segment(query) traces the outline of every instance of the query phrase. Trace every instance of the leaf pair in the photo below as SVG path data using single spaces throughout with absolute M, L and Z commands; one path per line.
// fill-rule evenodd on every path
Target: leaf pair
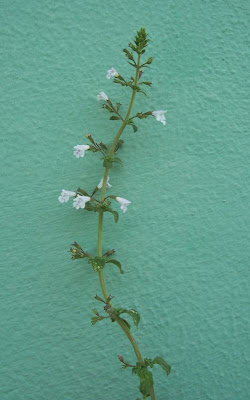
M 114 157 L 106 156 L 105 158 L 104 156 L 103 167 L 106 168 L 111 169 L 113 165 L 113 162 L 118 163 L 122 165 L 122 160 L 120 158 L 116 157 Z M 113 118 L 112 116 L 111 118 Z

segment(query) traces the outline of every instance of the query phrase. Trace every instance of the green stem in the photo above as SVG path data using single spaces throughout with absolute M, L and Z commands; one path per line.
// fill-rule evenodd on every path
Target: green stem
M 117 319 L 115 318 L 117 322 L 124 332 L 130 341 L 131 343 L 137 358 L 140 363 L 143 363 L 143 359 L 141 355 L 140 351 L 136 342 L 134 338 L 129 329 L 122 319 L 118 317 Z
M 115 137 L 110 150 L 109 157 L 113 155 L 115 151 L 116 145 L 126 126 L 130 116 L 133 106 L 136 94 L 136 89 L 134 89 L 131 98 L 127 113 L 125 118 L 122 123 L 122 124 Z M 128 327 L 120 317 L 116 316 L 114 318 L 126 335 L 131 343 L 136 356 L 139 362 L 143 364 L 143 359 L 138 346 L 135 340 Z M 98 256 L 101 257 L 102 255 L 102 242 L 103 220 L 103 212 L 99 212 L 98 231 L 98 241 L 97 246 Z M 109 295 L 106 286 L 104 278 L 103 270 L 99 270 L 98 272 L 100 284 L 104 298 L 107 300 Z M 107 180 L 108 178 L 109 168 L 105 168 L 103 179 L 102 190 L 101 192 L 100 201 L 103 201 L 105 197 Z M 139 53 L 137 64 L 134 84 L 137 86 L 139 79 L 140 63 L 140 59 L 141 55 Z M 150 390 L 150 394 L 151 400 L 156 400 L 153 385 Z M 113 309 L 112 304 L 109 302 L 111 309 Z
M 156 400 L 154 389 L 153 385 L 150 390 L 150 394 L 151 400 Z

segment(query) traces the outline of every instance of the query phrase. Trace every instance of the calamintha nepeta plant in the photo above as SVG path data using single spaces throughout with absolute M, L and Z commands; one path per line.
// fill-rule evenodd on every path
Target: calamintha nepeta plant
M 122 275 L 123 273 L 121 263 L 112 257 L 116 250 L 111 249 L 103 253 L 102 246 L 102 234 L 104 213 L 109 212 L 113 214 L 115 223 L 119 218 L 119 213 L 112 208 L 113 201 L 118 202 L 124 214 L 131 202 L 124 198 L 112 195 L 106 195 L 106 190 L 111 188 L 109 173 L 110 169 L 117 164 L 122 164 L 122 160 L 116 156 L 124 141 L 120 138 L 126 126 L 131 126 L 134 132 L 138 131 L 135 122 L 135 118 L 142 119 L 153 116 L 164 125 L 166 124 L 165 115 L 166 111 L 161 110 L 144 112 L 140 112 L 131 117 L 131 114 L 136 94 L 139 93 L 147 94 L 141 89 L 145 86 L 151 86 L 151 82 L 140 80 L 143 74 L 143 70 L 149 66 L 152 62 L 154 58 L 150 57 L 143 63 L 141 59 L 144 54 L 149 40 L 145 29 L 141 28 L 135 36 L 133 43 L 128 44 L 129 49 L 122 49 L 130 65 L 135 68 L 135 75 L 128 80 L 124 79 L 116 69 L 112 67 L 107 73 L 107 79 L 114 78 L 113 82 L 125 87 L 129 87 L 132 91 L 130 103 L 125 117 L 121 115 L 120 110 L 121 104 L 118 102 L 114 104 L 102 90 L 97 96 L 97 99 L 103 101 L 102 107 L 112 114 L 109 120 L 121 120 L 121 125 L 110 147 L 102 142 L 96 143 L 91 134 L 85 134 L 90 143 L 89 145 L 83 144 L 74 147 L 74 154 L 76 158 L 84 157 L 86 151 L 97 152 L 101 153 L 103 162 L 104 174 L 100 181 L 91 194 L 87 193 L 84 189 L 79 188 L 75 191 L 62 190 L 61 194 L 58 199 L 60 203 L 68 202 L 71 197 L 73 198 L 73 205 L 77 210 L 81 209 L 98 213 L 98 225 L 97 254 L 93 255 L 82 249 L 81 245 L 75 242 L 70 249 L 73 260 L 83 258 L 87 258 L 89 263 L 98 275 L 102 293 L 102 297 L 96 294 L 95 299 L 103 304 L 103 315 L 101 315 L 97 309 L 93 309 L 92 326 L 103 319 L 108 319 L 112 322 L 116 322 L 124 332 L 131 344 L 137 359 L 137 363 L 130 365 L 121 355 L 117 356 L 122 364 L 122 369 L 131 368 L 133 374 L 135 374 L 139 377 L 140 383 L 139 389 L 144 399 L 148 397 L 152 399 L 156 399 L 154 388 L 153 374 L 149 369 L 158 364 L 164 369 L 167 375 L 170 373 L 171 367 L 162 357 L 158 356 L 153 359 L 143 358 L 134 337 L 131 332 L 131 327 L 127 320 L 124 318 L 124 314 L 128 314 L 132 319 L 135 326 L 138 327 L 140 319 L 139 313 L 135 310 L 121 307 L 118 308 L 112 304 L 112 297 L 108 292 L 104 278 L 104 268 L 106 264 L 111 263 L 118 267 Z

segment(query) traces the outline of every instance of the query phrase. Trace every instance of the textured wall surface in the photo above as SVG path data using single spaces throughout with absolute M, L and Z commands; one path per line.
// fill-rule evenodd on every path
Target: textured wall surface
M 71 204 L 60 205 L 57 199 L 62 188 L 73 190 L 79 185 L 89 190 L 100 181 L 102 169 L 98 154 L 89 154 L 83 160 L 73 157 L 72 146 L 85 142 L 84 133 L 90 132 L 98 139 L 110 143 L 120 123 L 108 121 L 109 116 L 96 100 L 96 94 L 101 90 L 122 103 L 125 111 L 130 92 L 106 79 L 106 70 L 113 66 L 126 76 L 130 76 L 132 68 L 127 64 L 121 50 L 132 39 L 136 29 L 145 25 L 151 39 L 148 54 L 156 58 L 146 77 L 154 82 L 146 97 L 138 95 L 134 110 L 168 109 L 166 127 L 152 119 L 139 122 L 139 131 L 134 135 L 129 128 L 124 133 L 125 144 L 120 154 L 125 166 L 113 168 L 111 176 L 113 194 L 132 200 L 129 209 L 115 225 L 111 215 L 105 215 L 104 248 L 115 248 L 125 271 L 123 277 L 112 267 L 104 269 L 108 287 L 117 306 L 137 308 L 142 317 L 138 332 L 134 331 L 144 357 L 163 356 L 172 366 L 172 374 L 167 378 L 159 367 L 154 370 L 157 400 L 248 400 L 247 361 L 249 355 L 247 345 L 247 269 L 249 264 L 248 197 L 249 170 L 247 144 L 249 100 L 247 92 L 248 42 L 250 7 L 248 0 L 171 0 L 121 1 L 73 0 L 69 1 L 37 0 L 2 0 L 0 21 L 1 37 L 1 243 L 1 303 L 0 351 L 1 357 L 0 400 L 134 400 L 138 397 L 137 378 L 130 375 L 130 371 L 121 371 L 117 355 L 121 354 L 132 363 L 135 359 L 129 343 L 117 326 L 104 321 L 92 327 L 90 323 L 91 309 L 98 306 L 93 296 L 100 291 L 97 276 L 86 262 L 71 261 L 67 251 L 74 239 L 90 251 L 96 252 L 97 215 L 74 210 Z

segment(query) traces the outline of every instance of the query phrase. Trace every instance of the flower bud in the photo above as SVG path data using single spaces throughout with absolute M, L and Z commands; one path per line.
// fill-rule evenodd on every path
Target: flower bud
M 118 359 L 122 362 L 124 362 L 124 359 L 122 355 L 118 355 Z
M 95 143 L 91 134 L 87 133 L 85 136 L 91 143 L 95 145 Z

